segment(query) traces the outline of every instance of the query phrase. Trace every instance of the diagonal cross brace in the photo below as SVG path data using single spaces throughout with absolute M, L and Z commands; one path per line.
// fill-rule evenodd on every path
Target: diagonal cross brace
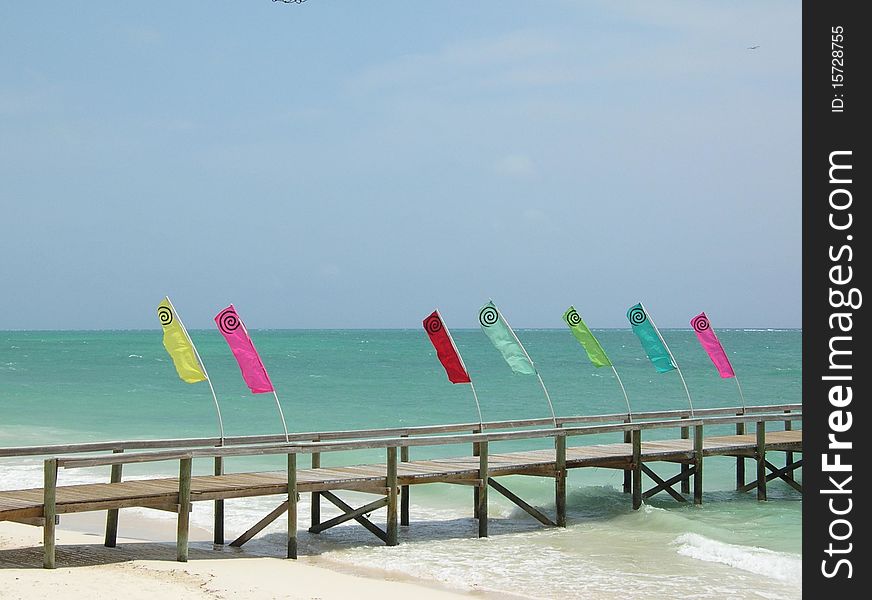
M 765 465 L 771 471 L 766 477 L 767 482 L 771 481 L 777 478 L 781 478 L 798 492 L 802 493 L 802 487 L 791 476 L 793 471 L 802 466 L 802 458 L 800 460 L 789 464 L 782 468 L 779 468 L 773 465 L 768 461 L 765 461 Z M 746 492 L 757 487 L 757 480 L 740 487 L 737 491 L 741 492 Z
M 523 500 L 494 479 L 489 477 L 487 481 L 489 486 L 493 487 L 497 491 L 540 522 L 548 526 L 558 526 L 554 522 L 549 519 L 545 514 Z
M 350 516 L 347 520 L 354 519 L 374 535 L 387 544 L 387 533 L 367 519 L 363 514 L 371 510 L 364 510 L 355 516 Z M 331 492 L 327 491 L 322 491 L 321 496 L 329 501 L 342 510 L 347 514 L 355 512 L 355 509 L 343 501 L 337 496 Z M 379 507 L 387 504 L 387 496 L 370 504 L 382 503 Z M 314 527 L 308 531 L 313 531 Z
M 671 487 L 678 482 L 689 480 L 696 472 L 696 465 L 692 466 L 667 480 L 663 480 L 657 473 L 642 463 L 641 470 L 658 484 L 656 486 L 643 493 L 642 497 L 646 499 L 662 491 L 669 493 L 676 501 L 685 503 L 688 501 Z

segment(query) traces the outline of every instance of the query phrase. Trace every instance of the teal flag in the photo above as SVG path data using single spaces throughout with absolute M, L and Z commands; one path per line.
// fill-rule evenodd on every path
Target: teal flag
M 569 327 L 573 335 L 585 349 L 591 362 L 597 367 L 607 367 L 612 365 L 603 348 L 582 319 L 574 307 L 570 306 L 562 317 Z
M 491 301 L 480 309 L 479 320 L 483 331 L 498 350 L 514 372 L 531 375 L 536 373 L 535 369 L 526 352 L 515 334 Z
M 633 331 L 639 339 L 646 354 L 656 368 L 658 372 L 664 373 L 675 369 L 670 353 L 664 344 L 657 329 L 649 318 L 640 302 L 628 309 L 627 316 Z

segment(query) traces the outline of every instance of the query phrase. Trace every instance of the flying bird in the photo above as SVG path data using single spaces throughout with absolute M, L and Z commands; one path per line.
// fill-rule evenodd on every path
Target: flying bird
M 746 49 L 752 50 L 756 49 L 760 47 L 759 45 L 755 45 L 750 47 L 749 47 Z

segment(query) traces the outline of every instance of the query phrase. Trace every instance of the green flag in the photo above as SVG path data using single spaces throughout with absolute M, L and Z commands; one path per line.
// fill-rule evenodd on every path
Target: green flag
M 628 310 L 627 315 L 633 331 L 639 339 L 644 350 L 658 372 L 666 372 L 676 369 L 671 356 L 655 326 L 639 302 Z
M 508 324 L 491 301 L 480 309 L 479 320 L 483 331 L 498 350 L 514 372 L 528 375 L 537 374 L 529 357 L 515 334 Z
M 582 319 L 574 307 L 570 306 L 562 317 L 569 327 L 573 335 L 585 349 L 591 362 L 597 367 L 608 367 L 612 365 L 603 348 Z

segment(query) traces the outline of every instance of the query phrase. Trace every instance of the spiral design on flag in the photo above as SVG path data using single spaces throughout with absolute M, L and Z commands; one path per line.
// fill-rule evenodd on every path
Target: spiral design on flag
M 710 328 L 710 324 L 707 318 L 703 315 L 699 315 L 692 320 L 691 324 L 693 328 L 696 332 L 700 333 L 704 332 Z
M 173 322 L 174 318 L 172 311 L 170 308 L 163 306 L 159 306 L 157 310 L 158 317 L 162 326 L 169 326 Z
M 480 312 L 479 318 L 481 325 L 485 327 L 489 327 L 493 325 L 497 322 L 499 318 L 499 314 L 495 307 L 489 306 L 485 306 Z
M 580 316 L 575 309 L 571 309 L 568 313 L 566 319 L 570 326 L 576 326 L 580 324 L 582 320 Z
M 648 319 L 647 315 L 643 309 L 639 307 L 634 307 L 629 311 L 628 316 L 629 321 L 633 325 L 640 325 L 644 323 Z
M 424 324 L 426 331 L 430 334 L 435 334 L 443 329 L 443 325 L 440 318 L 434 315 L 427 318 Z
M 237 329 L 238 329 L 241 323 L 235 310 L 227 309 L 219 315 L 218 322 L 219 329 L 225 334 L 232 334 Z

